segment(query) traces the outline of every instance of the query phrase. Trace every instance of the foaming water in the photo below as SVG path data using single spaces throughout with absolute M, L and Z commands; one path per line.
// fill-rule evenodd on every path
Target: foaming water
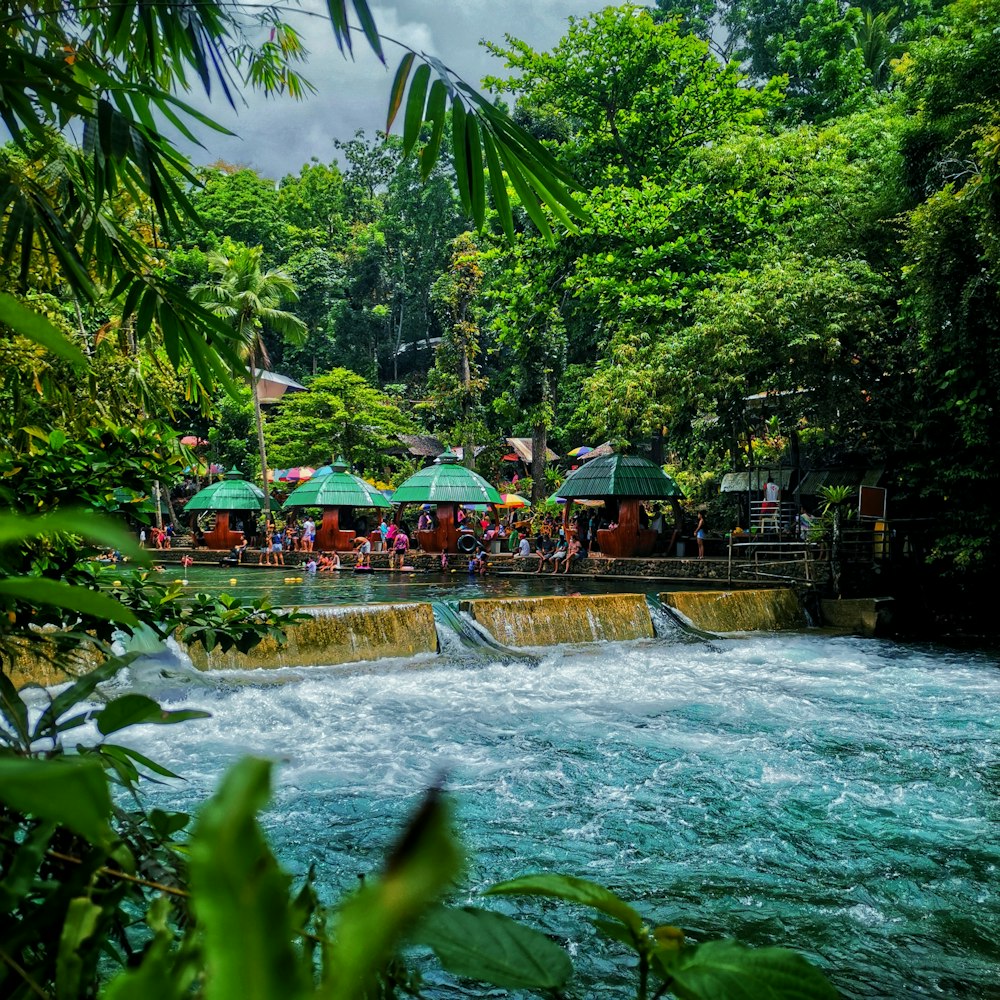
M 180 684 L 171 676 L 162 692 L 214 714 L 211 719 L 173 727 L 135 730 L 135 746 L 189 779 L 177 788 L 153 792 L 188 808 L 212 792 L 222 770 L 247 752 L 279 760 L 275 801 L 265 820 L 280 858 L 297 875 L 314 863 L 325 894 L 332 898 L 376 866 L 402 818 L 427 785 L 445 773 L 472 858 L 462 898 L 495 881 L 538 870 L 562 871 L 605 882 L 658 922 L 678 923 L 697 936 L 734 936 L 752 944 L 781 943 L 799 948 L 825 967 L 845 995 L 855 997 L 995 997 L 1000 915 L 997 885 L 1000 753 L 997 742 L 1000 671 L 995 658 L 861 640 L 795 635 L 770 635 L 705 643 L 655 641 L 552 648 L 531 659 L 478 660 L 475 668 L 451 658 L 386 662 L 373 668 L 278 671 L 264 687 L 259 673 L 213 676 L 211 684 Z M 546 905 L 540 919 L 581 953 L 580 974 L 591 981 L 619 982 L 625 963 L 589 958 L 591 933 L 580 914 Z M 155 691 L 154 676 L 138 682 Z

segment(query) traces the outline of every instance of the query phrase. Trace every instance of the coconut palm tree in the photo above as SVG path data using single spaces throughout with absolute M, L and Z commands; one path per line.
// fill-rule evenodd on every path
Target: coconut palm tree
M 258 386 L 261 370 L 271 364 L 262 336 L 264 329 L 273 330 L 295 346 L 303 343 L 307 333 L 306 325 L 296 316 L 279 308 L 285 303 L 297 301 L 297 289 L 290 276 L 279 270 L 261 271 L 262 248 L 231 244 L 229 254 L 213 253 L 208 258 L 208 270 L 217 280 L 193 286 L 191 295 L 218 316 L 232 323 L 241 343 L 248 365 L 263 482 L 265 525 L 270 515 L 270 499 L 268 481 L 268 469 Z

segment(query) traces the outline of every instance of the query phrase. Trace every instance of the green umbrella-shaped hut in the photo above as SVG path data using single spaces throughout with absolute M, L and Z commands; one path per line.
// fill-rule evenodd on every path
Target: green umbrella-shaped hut
M 578 499 L 603 500 L 616 527 L 598 530 L 597 539 L 601 552 L 612 557 L 646 556 L 652 553 L 657 539 L 657 531 L 640 527 L 639 507 L 642 500 L 676 500 L 684 495 L 676 482 L 652 461 L 638 456 L 612 454 L 589 461 L 569 475 L 558 491 L 558 496 L 570 501 Z
M 244 479 L 240 470 L 232 468 L 221 480 L 199 491 L 187 503 L 184 508 L 185 512 L 195 515 L 200 512 L 210 511 L 217 513 L 214 527 L 204 535 L 206 543 L 212 549 L 228 549 L 244 542 L 244 532 L 235 528 L 233 514 L 242 514 L 244 523 L 255 524 L 255 515 L 263 509 L 264 494 L 260 488 Z M 254 534 L 252 528 L 247 534 Z
M 315 550 L 351 551 L 355 534 L 354 508 L 391 509 L 392 505 L 378 489 L 348 471 L 348 464 L 339 458 L 325 474 L 316 473 L 312 478 L 295 489 L 283 504 L 283 508 L 300 507 L 323 507 L 323 519 L 316 532 Z M 347 523 L 348 529 L 341 528 L 342 523 Z
M 502 502 L 498 491 L 479 475 L 458 463 L 458 456 L 449 450 L 440 455 L 432 465 L 417 472 L 397 488 L 392 497 L 393 504 L 401 506 L 409 503 L 436 504 L 436 525 L 428 530 L 417 530 L 414 534 L 422 549 L 427 552 L 462 552 L 459 543 L 463 535 L 457 524 L 457 511 L 460 506 L 468 504 L 486 504 L 492 507 Z

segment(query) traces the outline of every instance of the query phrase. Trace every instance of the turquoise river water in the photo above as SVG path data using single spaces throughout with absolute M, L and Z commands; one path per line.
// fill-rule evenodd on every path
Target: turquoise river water
M 661 621 L 656 641 L 556 647 L 518 658 L 491 649 L 474 659 L 442 634 L 444 654 L 413 661 L 258 673 L 198 674 L 185 667 L 136 669 L 122 684 L 213 713 L 209 720 L 135 730 L 130 742 L 188 779 L 153 795 L 187 809 L 212 792 L 222 770 L 247 753 L 277 760 L 275 800 L 263 819 L 281 860 L 298 877 L 313 864 L 328 899 L 355 885 L 358 873 L 374 870 L 407 811 L 430 783 L 445 773 L 472 862 L 457 897 L 464 901 L 495 881 L 545 869 L 605 882 L 657 922 L 678 924 L 698 938 L 732 936 L 754 945 L 778 943 L 798 948 L 823 967 L 847 998 L 1000 998 L 1000 747 L 1000 665 L 996 656 L 817 634 L 773 634 L 721 639 L 695 638 Z M 523 904 L 576 955 L 579 996 L 627 996 L 625 962 L 614 946 L 592 947 L 594 933 L 578 910 Z M 431 995 L 452 995 L 439 983 Z

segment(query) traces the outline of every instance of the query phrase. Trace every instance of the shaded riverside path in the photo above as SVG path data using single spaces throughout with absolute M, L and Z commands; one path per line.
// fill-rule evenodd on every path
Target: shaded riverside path
M 279 855 L 298 878 L 314 864 L 326 900 L 354 887 L 358 874 L 376 869 L 394 831 L 427 785 L 445 773 L 472 860 L 455 898 L 463 902 L 494 881 L 537 870 L 562 871 L 607 883 L 658 922 L 678 923 L 697 937 L 735 936 L 751 944 L 781 943 L 801 949 L 825 968 L 846 997 L 996 997 L 1000 931 L 998 807 L 1000 666 L 996 657 L 817 634 L 764 634 L 730 639 L 700 639 L 673 627 L 653 639 L 558 646 L 510 655 L 501 647 L 471 651 L 457 641 L 440 654 L 347 667 L 216 673 L 138 668 L 122 684 L 211 712 L 213 718 L 165 730 L 149 726 L 130 737 L 136 748 L 184 775 L 187 782 L 150 793 L 156 803 L 190 809 L 213 790 L 223 769 L 248 752 L 278 760 L 274 804 L 263 818 Z M 509 900 L 498 904 L 532 914 L 577 955 L 579 995 L 624 995 L 627 961 L 612 947 L 600 945 L 581 911 Z M 452 996 L 430 970 L 429 996 Z

